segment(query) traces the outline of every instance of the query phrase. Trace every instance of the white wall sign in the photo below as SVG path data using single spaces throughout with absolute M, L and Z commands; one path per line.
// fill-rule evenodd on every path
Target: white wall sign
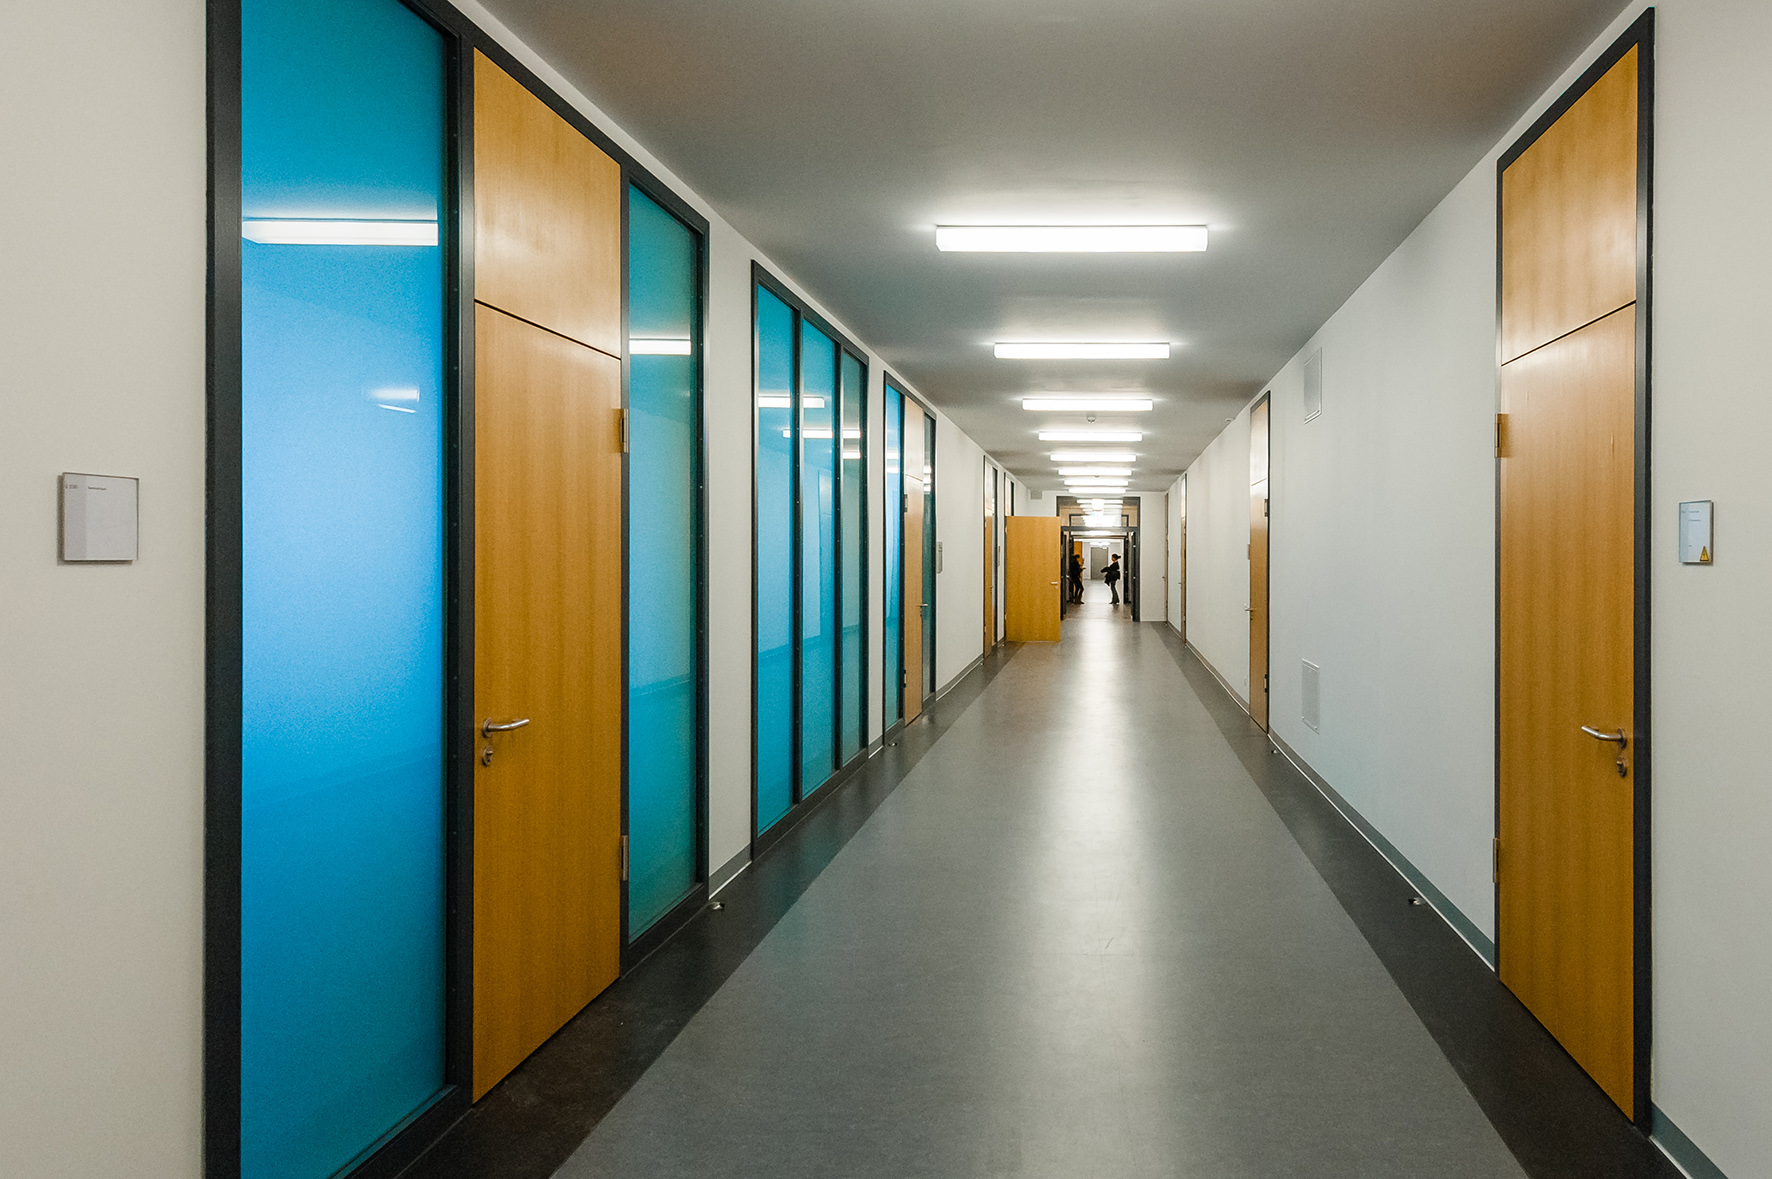
M 138 558 L 138 482 L 137 478 L 65 473 L 61 477 L 61 559 L 65 562 L 131 562 Z
M 1713 500 L 1681 502 L 1679 506 L 1679 559 L 1682 564 L 1697 565 L 1710 565 L 1714 559 Z

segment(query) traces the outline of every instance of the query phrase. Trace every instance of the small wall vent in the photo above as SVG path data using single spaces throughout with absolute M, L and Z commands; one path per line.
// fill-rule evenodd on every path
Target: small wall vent
M 1301 674 L 1301 710 L 1303 722 L 1314 731 L 1320 731 L 1320 668 L 1306 659 L 1302 663 Z
M 1308 421 L 1319 415 L 1322 409 L 1322 352 L 1319 348 L 1307 358 L 1304 364 L 1303 398 L 1304 418 Z

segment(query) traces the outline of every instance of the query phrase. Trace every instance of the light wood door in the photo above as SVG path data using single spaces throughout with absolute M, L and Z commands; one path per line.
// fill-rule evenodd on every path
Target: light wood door
M 1006 639 L 1016 642 L 1055 642 L 1061 639 L 1060 616 L 1064 554 L 1059 517 L 1011 516 L 1006 521 L 1006 576 L 1007 608 Z
M 1637 391 L 1637 51 L 1632 48 L 1501 174 L 1503 365 L 1498 429 L 1497 828 L 1498 946 L 1501 978 L 1626 1113 L 1638 1117 L 1636 893 L 1636 541 Z
M 1502 360 L 1506 362 L 1618 309 L 1636 298 L 1638 50 L 1631 49 L 1501 175 L 1506 225 L 1502 240 Z
M 481 741 L 492 760 L 476 766 L 474 834 L 474 1097 L 487 1091 L 616 977 L 619 961 L 622 682 L 621 615 L 621 513 L 620 167 L 487 59 L 477 56 L 475 76 L 475 723 L 529 722 Z
M 903 402 L 904 500 L 902 507 L 903 574 L 901 612 L 904 639 L 903 670 L 903 714 L 907 722 L 921 715 L 925 688 L 923 675 L 924 661 L 923 644 L 928 607 L 924 601 L 925 515 L 928 459 L 926 453 L 926 413 L 907 398 Z
M 621 170 L 619 164 L 496 65 L 476 51 L 474 84 L 475 230 L 474 284 L 476 300 L 615 356 L 621 355 Z
M 1250 710 L 1252 718 L 1265 730 L 1269 725 L 1269 441 L 1270 401 L 1265 398 L 1251 410 L 1251 480 L 1249 557 L 1250 579 L 1249 631 L 1250 635 Z
M 1607 733 L 1632 731 L 1635 312 L 1630 306 L 1503 367 L 1506 442 L 1501 469 L 1499 712 L 1501 978 L 1625 1111 L 1632 1108 L 1634 783 L 1617 771 L 1618 746 L 1585 735 L 1583 725 Z
M 620 563 L 607 557 L 618 549 L 620 490 L 620 362 L 489 308 L 477 309 L 476 453 L 475 718 L 499 724 L 526 718 L 528 725 L 481 741 L 492 750 L 490 764 L 476 763 L 474 863 L 474 1094 L 482 1095 L 615 979 L 619 966 L 621 646 Z

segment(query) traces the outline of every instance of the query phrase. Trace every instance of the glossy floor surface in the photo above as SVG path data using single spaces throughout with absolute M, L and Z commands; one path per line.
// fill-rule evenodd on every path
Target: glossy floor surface
M 1066 620 L 1064 643 L 1022 646 L 960 713 L 599 1123 L 559 1173 L 571 1177 L 1231 1176 L 1498 1177 L 1525 1173 L 1369 942 L 1244 763 L 1160 626 L 1132 624 L 1091 603 Z

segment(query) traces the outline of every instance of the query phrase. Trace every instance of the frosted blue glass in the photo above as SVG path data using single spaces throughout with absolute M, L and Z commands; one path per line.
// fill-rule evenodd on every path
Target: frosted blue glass
M 801 774 L 802 796 L 810 795 L 830 778 L 835 768 L 838 629 L 836 623 L 837 555 L 836 548 L 837 362 L 834 341 L 809 324 L 801 324 L 801 433 L 802 443 L 800 493 L 801 523 Z
M 628 937 L 637 937 L 680 902 L 696 883 L 697 790 L 695 464 L 698 419 L 694 355 L 654 355 L 630 348 L 628 390 L 630 419 L 628 560 L 628 832 L 629 836 Z M 693 232 L 635 187 L 629 189 L 629 337 L 692 342 L 698 280 L 696 241 Z
M 842 682 L 839 762 L 845 764 L 860 752 L 863 741 L 865 666 L 863 640 L 865 612 L 865 448 L 864 427 L 865 371 L 857 358 L 844 352 L 841 362 L 841 555 L 842 569 L 841 586 L 842 642 L 840 669 Z
M 883 523 L 884 563 L 882 656 L 883 660 L 883 725 L 888 728 L 902 719 L 903 654 L 902 649 L 902 543 L 904 495 L 902 429 L 902 394 L 888 382 L 884 387 L 884 516 Z
M 242 549 L 241 1170 L 246 1179 L 321 1179 L 343 1167 L 435 1098 L 444 1083 L 443 575 L 444 251 L 437 247 L 260 244 L 242 241 Z M 394 0 L 245 0 L 242 6 L 242 194 L 245 217 L 438 220 L 444 197 L 444 45 L 438 33 Z
M 761 834 L 786 815 L 792 805 L 794 692 L 793 687 L 793 439 L 794 313 L 785 303 L 762 287 L 756 288 L 756 378 L 757 448 L 755 463 L 756 698 L 755 703 L 757 830 Z

